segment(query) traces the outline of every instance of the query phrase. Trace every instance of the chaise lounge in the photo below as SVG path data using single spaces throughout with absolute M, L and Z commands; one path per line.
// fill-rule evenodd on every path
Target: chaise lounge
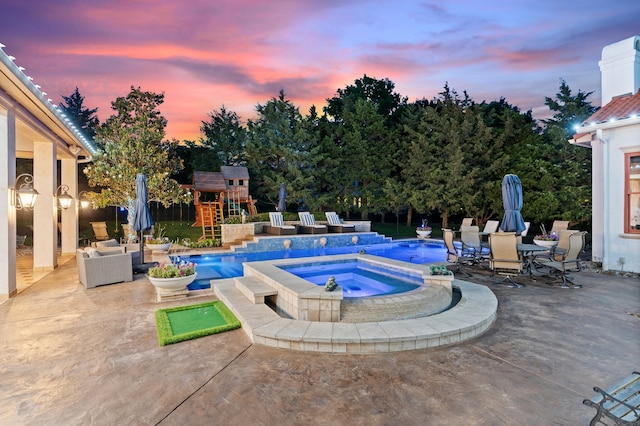
M 327 219 L 328 223 L 328 229 L 330 233 L 335 233 L 355 232 L 355 225 L 351 224 L 344 224 L 339 217 L 335 212 L 326 212 L 325 215 Z
M 301 224 L 298 228 L 299 232 L 305 234 L 318 234 L 327 233 L 327 226 L 325 225 L 316 224 L 314 215 L 309 212 L 300 212 L 298 213 L 301 223 Z
M 296 227 L 292 225 L 285 225 L 284 222 L 283 216 L 281 212 L 269 212 L 270 225 L 264 225 L 264 232 L 274 235 L 292 235 L 296 234 Z

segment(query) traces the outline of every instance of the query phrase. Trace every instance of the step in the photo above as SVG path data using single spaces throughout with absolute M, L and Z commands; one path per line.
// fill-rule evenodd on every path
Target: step
M 254 304 L 249 301 L 246 296 L 237 289 L 234 279 L 224 279 L 220 280 L 212 280 L 212 285 L 217 297 L 228 306 L 240 321 L 243 329 L 249 338 L 253 341 L 254 330 L 267 325 L 272 322 L 280 320 L 280 316 L 265 304 Z
M 276 289 L 255 277 L 248 276 L 246 277 L 235 277 L 236 288 L 242 292 L 253 304 L 263 304 L 264 302 L 265 296 L 277 295 L 278 293 Z

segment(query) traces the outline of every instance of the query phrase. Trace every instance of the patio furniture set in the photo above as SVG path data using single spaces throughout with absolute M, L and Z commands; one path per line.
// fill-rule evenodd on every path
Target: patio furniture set
M 562 288 L 580 288 L 581 284 L 575 284 L 569 273 L 581 270 L 580 254 L 584 248 L 586 233 L 576 230 L 569 230 L 567 221 L 555 221 L 552 233 L 558 236 L 558 240 L 550 242 L 533 240 L 535 244 L 524 244 L 521 237 L 514 232 L 503 232 L 497 229 L 496 223 L 488 224 L 483 232 L 479 232 L 479 227 L 467 224 L 460 227 L 460 240 L 455 242 L 455 231 L 443 228 L 443 237 L 447 252 L 447 261 L 453 264 L 453 270 L 470 277 L 469 269 L 475 267 L 491 270 L 492 274 L 503 276 L 500 280 L 495 281 L 494 284 L 505 284 L 511 287 L 520 287 L 524 285 L 513 278 L 520 276 L 526 276 L 535 282 L 540 277 L 546 278 L 548 284 L 560 283 Z M 547 270 L 542 275 L 535 273 L 541 270 Z M 489 237 L 484 242 L 483 236 Z

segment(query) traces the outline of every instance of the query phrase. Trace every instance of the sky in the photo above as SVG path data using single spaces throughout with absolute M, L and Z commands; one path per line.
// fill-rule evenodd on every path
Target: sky
M 184 0 L 58 0 L 52 1 L 0 0 L 0 43 L 41 89 L 58 105 L 78 87 L 87 108 L 96 108 L 101 123 L 113 114 L 110 102 L 129 93 L 131 86 L 166 95 L 160 110 L 167 119 L 167 139 L 199 140 L 201 123 L 222 106 L 237 113 L 243 122 L 256 117 L 256 106 L 278 96 L 281 89 L 304 116 L 313 104 L 321 111 L 328 99 L 364 75 L 393 81 L 397 92 L 411 101 L 435 98 L 447 84 L 461 94 L 464 90 L 477 102 L 505 99 L 523 111 L 531 110 L 537 119 L 550 116 L 544 97 L 554 97 L 563 78 L 573 91 L 595 92 L 588 99 L 600 106 L 600 71 L 598 66 L 603 46 L 640 34 L 640 1 L 636 0 L 392 0 Z

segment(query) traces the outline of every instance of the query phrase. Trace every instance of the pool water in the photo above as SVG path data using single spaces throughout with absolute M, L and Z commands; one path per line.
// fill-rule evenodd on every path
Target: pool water
M 243 275 L 243 262 L 319 256 L 358 253 L 363 250 L 368 254 L 407 262 L 420 264 L 427 263 L 442 262 L 446 260 L 446 249 L 442 244 L 417 240 L 404 240 L 400 241 L 363 246 L 353 245 L 349 246 L 306 249 L 240 253 L 210 254 L 171 257 L 173 261 L 187 260 L 196 264 L 198 279 L 188 286 L 188 290 L 196 290 L 210 288 L 210 280 L 217 279 L 238 277 Z
M 343 288 L 343 294 L 345 298 L 352 297 L 364 297 L 402 293 L 419 288 L 422 284 L 422 278 L 405 274 L 395 273 L 355 261 L 328 263 L 319 262 L 311 264 L 287 267 L 281 266 L 284 270 L 319 286 L 324 286 L 329 278 L 333 276 L 337 284 Z

